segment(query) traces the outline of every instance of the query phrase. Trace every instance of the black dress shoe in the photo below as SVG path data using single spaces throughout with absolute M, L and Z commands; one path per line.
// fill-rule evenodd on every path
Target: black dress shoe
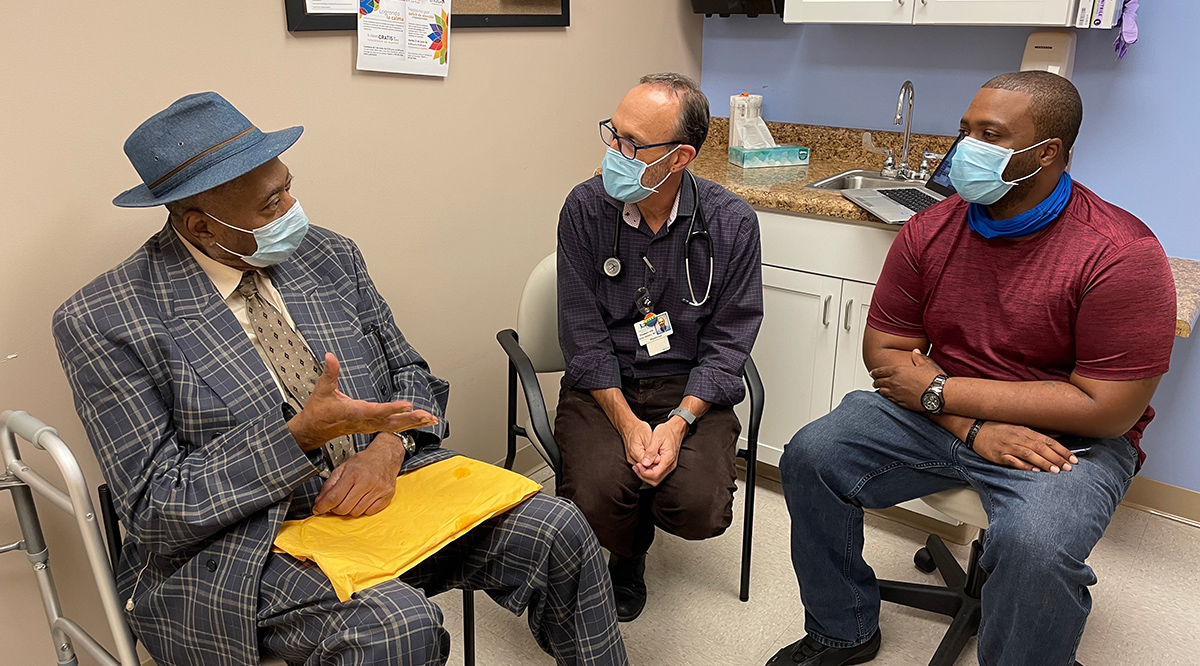
M 647 596 L 647 589 L 644 581 L 646 553 L 627 558 L 611 554 L 608 567 L 612 581 L 618 620 L 623 623 L 635 620 L 644 609 Z
M 767 666 L 845 666 L 864 663 L 873 660 L 879 651 L 881 643 L 881 635 L 878 629 L 866 643 L 851 648 L 831 648 L 818 643 L 808 636 L 780 650 L 767 662 Z

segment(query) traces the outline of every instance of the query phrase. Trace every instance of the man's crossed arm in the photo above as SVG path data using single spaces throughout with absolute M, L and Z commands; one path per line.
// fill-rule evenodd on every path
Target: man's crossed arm
M 1027 470 L 1037 469 L 1053 472 L 1068 469 L 1079 460 L 1050 434 L 1097 438 L 1111 438 L 1126 434 L 1143 414 L 1162 376 L 1136 381 L 1105 381 L 1086 378 L 1073 373 L 1068 381 L 1001 381 L 959 377 L 950 377 L 943 390 L 944 407 L 941 414 L 928 416 L 948 431 L 964 441 L 974 421 L 981 418 L 989 423 L 977 433 L 974 449 L 992 462 Z M 925 413 L 919 398 L 936 376 L 944 372 L 926 355 L 930 340 L 889 335 L 868 326 L 864 340 L 864 360 L 882 396 L 908 409 Z

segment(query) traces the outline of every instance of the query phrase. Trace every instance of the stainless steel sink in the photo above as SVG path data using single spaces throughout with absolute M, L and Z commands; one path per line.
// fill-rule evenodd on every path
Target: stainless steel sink
M 881 176 L 879 171 L 858 169 L 840 173 L 812 183 L 806 186 L 808 188 L 836 192 L 852 189 L 922 185 L 923 181 L 908 180 L 897 178 L 885 178 Z

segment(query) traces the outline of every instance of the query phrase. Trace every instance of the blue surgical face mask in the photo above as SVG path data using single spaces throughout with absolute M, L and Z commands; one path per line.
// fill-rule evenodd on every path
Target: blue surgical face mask
M 251 255 L 242 255 L 217 243 L 218 247 L 240 258 L 249 265 L 262 268 L 279 264 L 286 260 L 298 247 L 308 231 L 309 221 L 297 199 L 292 207 L 282 216 L 262 227 L 252 230 L 248 230 L 228 224 L 208 213 L 204 213 L 219 223 L 229 228 L 252 234 L 257 245 L 256 251 Z
M 640 160 L 627 158 L 619 151 L 609 147 L 602 164 L 602 177 L 605 188 L 609 195 L 625 203 L 636 203 L 656 192 L 658 187 L 670 176 L 669 172 L 659 183 L 650 188 L 643 186 L 642 178 L 646 170 L 674 153 L 683 144 L 679 144 L 653 163 L 648 164 Z
M 968 136 L 961 140 L 953 153 L 950 174 L 951 184 L 964 201 L 986 205 L 994 204 L 1010 191 L 1013 186 L 1022 181 L 1031 178 L 1041 171 L 1041 166 L 1031 174 L 1012 181 L 1004 181 L 1003 174 L 1013 155 L 1028 151 L 1047 143 L 1051 139 L 1047 139 L 1025 149 L 1017 151 L 981 141 Z

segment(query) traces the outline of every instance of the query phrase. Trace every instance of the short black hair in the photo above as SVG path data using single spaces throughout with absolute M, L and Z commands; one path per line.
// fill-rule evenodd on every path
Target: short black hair
M 1008 73 L 995 77 L 984 84 L 983 89 L 999 89 L 1031 94 L 1030 111 L 1040 141 L 1052 138 L 1062 139 L 1065 152 L 1069 153 L 1078 135 L 1083 117 L 1083 106 L 1081 97 L 1077 89 L 1068 79 L 1047 71 L 1036 70 Z M 1067 154 L 1062 157 L 1067 161 Z
M 675 140 L 691 146 L 699 151 L 706 139 L 709 128 L 710 111 L 707 98 L 693 79 L 682 74 L 668 72 L 645 75 L 640 79 L 639 84 L 651 84 L 666 87 L 681 100 L 681 113 L 678 121 Z
M 200 200 L 200 194 L 194 195 L 164 204 L 169 214 L 169 218 L 173 223 L 177 221 L 182 222 L 182 217 L 187 211 L 201 208 Z

